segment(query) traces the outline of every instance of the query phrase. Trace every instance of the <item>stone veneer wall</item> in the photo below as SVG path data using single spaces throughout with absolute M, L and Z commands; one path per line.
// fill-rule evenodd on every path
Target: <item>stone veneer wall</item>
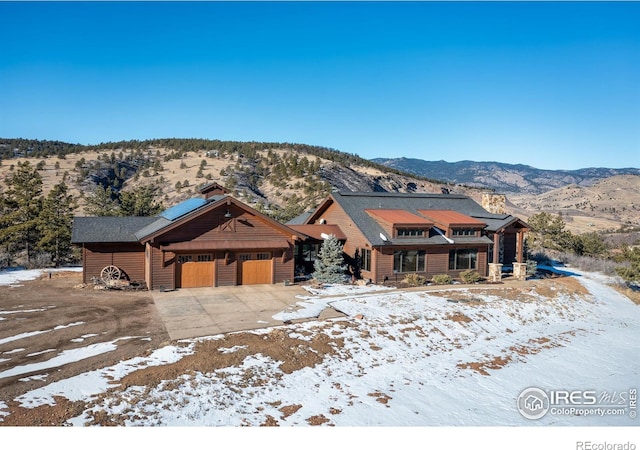
M 489 212 L 493 214 L 506 214 L 506 195 L 502 194 L 482 194 L 482 207 Z

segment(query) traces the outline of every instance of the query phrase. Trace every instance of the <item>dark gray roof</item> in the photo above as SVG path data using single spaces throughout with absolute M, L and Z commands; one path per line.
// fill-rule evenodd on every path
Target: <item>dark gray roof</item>
M 306 211 L 295 217 L 287 222 L 286 221 L 286 225 L 301 225 L 305 224 L 307 220 L 311 215 L 314 211 Z
M 135 233 L 137 239 L 142 240 L 146 236 L 150 235 L 172 223 L 172 220 L 167 219 L 163 217 L 159 217 L 153 222 L 149 224 Z
M 92 243 L 139 242 L 135 234 L 139 230 L 158 220 L 158 217 L 75 217 L 73 225 L 71 242 L 75 244 L 86 243 Z
M 390 243 L 390 238 L 379 224 L 364 210 L 371 209 L 395 209 L 404 210 L 419 215 L 418 210 L 453 210 L 487 223 L 486 231 L 494 231 L 517 219 L 509 214 L 491 214 L 471 198 L 463 195 L 447 194 L 418 194 L 375 192 L 348 192 L 342 191 L 331 194 L 335 200 L 352 219 L 372 245 L 382 245 Z M 425 243 L 446 243 L 443 237 L 435 236 L 421 241 Z M 453 241 L 471 243 L 468 238 L 456 237 Z M 474 238 L 481 243 L 490 243 L 489 238 Z M 387 237 L 386 243 L 380 236 L 381 232 Z M 404 237 L 401 242 L 408 242 Z M 398 238 L 393 242 L 398 244 Z

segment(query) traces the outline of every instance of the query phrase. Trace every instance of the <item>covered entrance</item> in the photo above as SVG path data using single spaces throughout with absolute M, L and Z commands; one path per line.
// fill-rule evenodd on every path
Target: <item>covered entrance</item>
M 257 253 L 242 253 L 238 254 L 238 284 L 244 285 L 259 284 L 269 284 L 273 283 L 272 268 L 273 268 L 272 255 L 270 252 L 261 252 Z
M 177 255 L 176 268 L 176 287 L 188 288 L 201 287 L 210 287 L 214 286 L 214 268 L 215 263 L 213 254 L 189 254 L 187 255 Z

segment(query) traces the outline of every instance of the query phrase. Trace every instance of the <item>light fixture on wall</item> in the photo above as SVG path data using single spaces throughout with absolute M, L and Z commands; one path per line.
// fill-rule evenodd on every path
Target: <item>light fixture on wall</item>
M 228 207 L 224 215 L 225 218 L 231 218 L 232 216 L 231 212 L 230 211 Z

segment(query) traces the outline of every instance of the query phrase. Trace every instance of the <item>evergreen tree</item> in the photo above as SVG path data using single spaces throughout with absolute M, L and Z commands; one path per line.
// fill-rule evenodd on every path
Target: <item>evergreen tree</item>
M 571 236 L 569 232 L 565 231 L 565 223 L 560 215 L 554 216 L 546 212 L 543 212 L 532 215 L 526 222 L 531 226 L 531 231 L 528 236 L 529 244 L 532 249 L 537 249 L 544 248 L 558 250 L 566 250 L 572 248 Z
M 344 262 L 343 251 L 343 246 L 335 236 L 331 235 L 325 239 L 314 264 L 314 270 L 313 277 L 318 281 L 324 283 L 339 283 L 344 281 L 344 276 L 347 266 Z
M 36 169 L 29 162 L 29 161 L 18 163 L 18 168 L 5 178 L 5 183 L 7 187 L 2 199 L 2 214 L 0 218 L 0 242 L 6 248 L 10 258 L 18 251 L 23 249 L 26 251 L 27 263 L 31 262 L 35 246 L 39 240 L 38 219 L 42 202 L 42 178 Z
M 130 191 L 124 191 L 120 193 L 120 208 L 119 215 L 126 216 L 152 216 L 157 214 L 163 210 L 163 204 L 155 201 L 157 188 L 153 186 L 143 186 Z
M 41 236 L 38 246 L 40 250 L 50 253 L 51 259 L 56 267 L 68 261 L 72 253 L 71 238 L 71 233 L 73 218 L 73 212 L 77 207 L 76 201 L 69 193 L 67 185 L 63 181 L 59 184 L 55 185 L 43 202 L 42 209 L 39 216 L 39 228 Z
M 89 215 L 96 216 L 111 216 L 118 215 L 118 203 L 111 187 L 105 188 L 101 186 L 97 186 L 93 194 L 86 198 L 86 211 Z

